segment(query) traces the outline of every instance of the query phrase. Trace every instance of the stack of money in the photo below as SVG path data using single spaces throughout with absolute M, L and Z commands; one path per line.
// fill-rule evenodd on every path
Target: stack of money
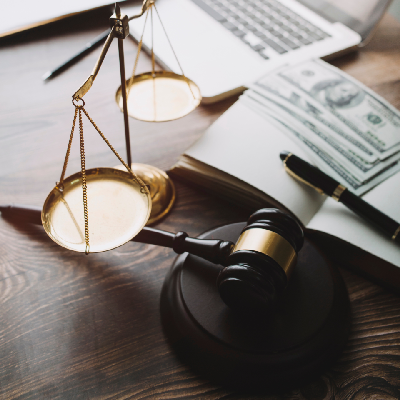
M 400 112 L 372 91 L 340 70 L 320 60 L 309 60 L 294 66 L 284 67 L 265 76 L 253 83 L 240 99 L 262 116 L 278 126 L 281 131 L 302 146 L 316 166 L 336 179 L 360 196 L 395 173 L 400 169 Z

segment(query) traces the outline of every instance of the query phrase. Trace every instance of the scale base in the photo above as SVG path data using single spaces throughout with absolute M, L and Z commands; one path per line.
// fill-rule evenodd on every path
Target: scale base
M 235 315 L 221 300 L 216 285 L 216 279 L 221 267 L 186 253 L 178 257 L 167 275 L 162 289 L 160 306 L 164 331 L 178 356 L 198 373 L 218 383 L 237 389 L 271 391 L 300 385 L 320 374 L 334 362 L 346 343 L 350 328 L 350 310 L 347 290 L 338 271 L 330 265 L 307 238 L 299 255 L 298 262 L 284 295 L 277 307 L 263 317 L 253 318 Z M 203 234 L 201 238 L 221 238 L 235 242 L 245 224 L 239 223 L 221 227 Z
M 152 207 L 149 219 L 146 225 L 151 225 L 159 220 L 169 213 L 175 201 L 175 187 L 170 177 L 165 172 L 154 166 L 137 163 L 132 163 L 131 166 L 132 171 L 142 179 L 145 184 L 149 185 L 149 189 L 152 202 Z M 117 169 L 126 170 L 124 166 L 123 165 L 115 167 Z

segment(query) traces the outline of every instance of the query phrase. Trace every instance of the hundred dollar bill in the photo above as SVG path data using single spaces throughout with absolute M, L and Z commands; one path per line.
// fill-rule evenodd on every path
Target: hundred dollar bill
M 319 146 L 315 144 L 315 142 L 308 139 L 296 129 L 291 126 L 285 121 L 277 116 L 277 114 L 272 111 L 260 106 L 254 99 L 246 93 L 246 95 L 241 96 L 240 100 L 249 106 L 253 110 L 257 112 L 276 126 L 290 137 L 308 153 L 312 152 L 314 155 L 318 155 L 320 161 L 318 167 L 326 171 L 326 163 L 330 170 L 330 175 L 335 177 L 337 179 L 345 182 L 346 186 L 350 186 L 353 190 L 357 190 L 362 185 L 357 178 L 352 175 L 350 171 L 349 171 L 334 158 L 330 156 L 328 152 L 324 150 Z M 321 160 L 325 163 L 322 165 Z M 291 150 L 289 149 L 281 149 L 284 150 Z
M 246 96 L 255 101 L 259 107 L 279 121 L 283 122 L 293 130 L 299 133 L 304 137 L 309 140 L 317 147 L 330 155 L 346 170 L 346 174 L 352 177 L 360 185 L 371 182 L 373 180 L 377 179 L 380 174 L 385 173 L 389 168 L 395 172 L 400 169 L 400 164 L 396 161 L 381 163 L 376 167 L 364 172 L 359 169 L 355 168 L 358 160 L 338 142 L 327 133 L 308 121 L 296 121 L 290 113 L 282 114 L 276 104 L 271 103 L 267 104 L 264 98 L 262 102 L 254 91 L 247 91 Z
M 297 128 L 306 137 L 311 140 L 317 141 L 322 140 L 323 144 L 319 146 L 333 153 L 337 152 L 340 161 L 342 156 L 346 159 L 341 161 L 361 182 L 365 182 L 381 173 L 398 162 L 400 158 L 400 154 L 385 161 L 380 161 L 377 157 L 372 163 L 368 160 L 366 155 L 358 148 L 334 132 L 318 121 L 309 117 L 308 115 L 293 107 L 287 102 L 282 101 L 281 99 L 269 93 L 260 92 L 258 86 L 253 89 L 249 89 L 245 94 L 251 97 L 261 105 L 273 111 L 281 116 L 289 124 Z
M 336 68 L 320 60 L 310 60 L 280 71 L 279 76 L 296 86 L 344 123 L 359 136 L 381 153 L 385 157 L 400 151 L 400 113 L 393 107 L 366 87 Z
M 348 187 L 355 193 L 359 195 L 363 194 L 393 174 L 395 168 L 399 169 L 398 163 L 389 166 L 378 175 L 362 182 L 350 170 L 347 166 L 340 162 L 336 156 L 332 155 L 332 152 L 316 144 L 316 140 L 311 140 L 305 136 L 303 132 L 288 123 L 287 119 L 283 118 L 271 109 L 266 108 L 249 95 L 247 91 L 239 100 L 258 113 L 279 128 L 285 134 L 290 137 L 307 152 L 316 166 L 337 180 L 344 185 Z M 284 150 L 291 150 L 289 149 L 281 149 Z
M 378 159 L 380 153 L 357 135 L 354 131 L 350 129 L 337 118 L 308 96 L 299 89 L 294 86 L 274 73 L 275 74 L 269 74 L 254 83 L 250 88 L 265 95 L 276 96 L 274 101 L 279 102 L 287 103 L 291 104 L 292 108 L 296 109 L 300 112 L 307 114 L 309 118 L 315 119 L 355 146 L 367 156 L 370 161 L 374 161 Z

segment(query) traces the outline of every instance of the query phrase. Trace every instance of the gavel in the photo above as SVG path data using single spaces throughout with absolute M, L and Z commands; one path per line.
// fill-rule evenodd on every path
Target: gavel
M 249 312 L 263 312 L 270 308 L 279 299 L 285 288 L 296 263 L 298 253 L 303 245 L 304 237 L 302 228 L 296 220 L 289 215 L 277 209 L 271 208 L 265 208 L 257 211 L 250 216 L 236 243 L 215 239 L 199 239 L 190 237 L 184 232 L 173 233 L 145 226 L 131 241 L 172 248 L 178 255 L 187 252 L 223 267 L 219 274 L 216 282 L 221 298 L 229 308 L 240 313 Z M 33 207 L 7 206 L 0 206 L 2 216 L 11 220 L 27 223 L 41 224 L 41 209 Z

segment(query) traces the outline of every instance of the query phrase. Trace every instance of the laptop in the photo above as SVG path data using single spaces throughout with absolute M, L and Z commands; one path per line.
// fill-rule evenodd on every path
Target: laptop
M 153 11 L 153 39 L 151 33 L 150 15 L 147 21 L 143 38 L 143 48 L 148 51 L 152 42 L 156 59 L 163 68 L 182 74 L 180 65 L 184 74 L 198 85 L 203 97 L 203 103 L 212 103 L 243 91 L 249 83 L 277 68 L 311 58 L 324 58 L 335 57 L 365 44 L 392 0 L 180 0 L 156 0 L 157 13 Z M 130 21 L 130 33 L 138 42 L 142 34 L 145 17 Z M 130 16 L 140 11 L 140 4 L 122 10 Z M 161 18 L 162 25 L 157 15 Z

